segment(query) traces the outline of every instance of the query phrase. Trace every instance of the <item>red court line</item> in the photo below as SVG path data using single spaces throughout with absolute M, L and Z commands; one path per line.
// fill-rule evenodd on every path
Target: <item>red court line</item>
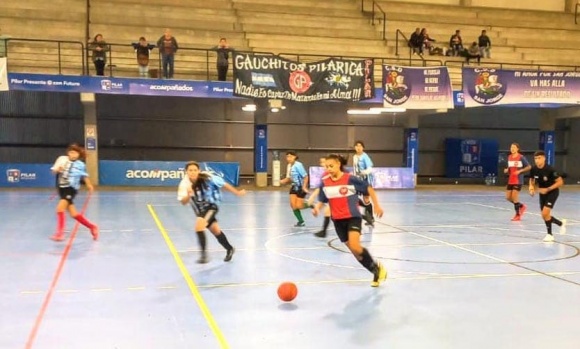
M 62 272 L 66 260 L 70 252 L 74 240 L 79 227 L 81 223 L 76 222 L 62 254 L 58 265 L 50 285 L 35 321 L 34 325 L 28 337 L 25 348 L 28 349 L 32 348 L 41 324 L 53 294 Z M 91 193 L 89 193 L 80 213 L 84 214 L 91 197 Z

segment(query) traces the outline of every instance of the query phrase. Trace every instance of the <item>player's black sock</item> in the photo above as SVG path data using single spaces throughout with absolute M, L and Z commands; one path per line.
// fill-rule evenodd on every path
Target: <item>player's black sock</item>
M 362 253 L 359 257 L 360 259 L 357 258 L 362 265 L 368 270 L 372 273 L 374 273 L 377 267 L 376 263 L 375 262 L 366 248 L 363 248 L 363 252 Z
M 205 246 L 207 245 L 207 241 L 205 237 L 205 231 L 201 230 L 203 231 L 198 231 L 196 232 L 197 236 L 197 242 L 198 242 L 202 252 L 205 253 Z
M 232 248 L 232 247 L 223 231 L 220 231 L 220 234 L 216 236 L 217 239 L 220 244 L 227 250 L 231 250 Z
M 551 219 L 551 221 L 549 222 L 554 223 L 559 226 L 562 226 L 562 222 L 558 219 L 552 216 Z
M 322 229 L 323 231 L 327 231 L 330 221 L 330 217 L 324 217 L 323 225 Z
M 547 233 L 550 235 L 552 235 L 552 220 L 548 220 L 550 221 L 545 221 L 545 224 L 547 228 Z
M 515 202 L 517 203 L 514 203 L 514 208 L 517 215 L 521 214 L 520 213 L 520 209 L 521 205 L 519 202 Z
M 368 203 L 365 208 L 365 212 L 367 213 L 371 220 L 374 220 L 373 215 L 373 205 L 370 203 Z

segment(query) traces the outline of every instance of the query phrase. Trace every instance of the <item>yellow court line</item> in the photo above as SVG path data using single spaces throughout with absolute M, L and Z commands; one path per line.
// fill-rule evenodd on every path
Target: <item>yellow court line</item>
M 154 210 L 152 205 L 148 203 L 147 207 L 164 239 L 169 249 L 191 292 L 206 320 L 210 328 L 218 340 L 221 348 L 230 348 L 223 334 L 217 324 L 201 295 L 196 285 L 183 262 L 179 255 L 179 253 L 170 238 Z

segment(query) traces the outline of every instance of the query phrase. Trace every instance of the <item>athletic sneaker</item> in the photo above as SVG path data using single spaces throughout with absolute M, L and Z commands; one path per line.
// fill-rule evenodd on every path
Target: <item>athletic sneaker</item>
M 206 252 L 202 252 L 201 256 L 200 257 L 197 261 L 198 264 L 205 264 L 209 262 L 209 259 Z
M 562 224 L 559 229 L 559 233 L 562 235 L 565 235 L 566 233 L 567 228 L 566 227 L 567 223 L 567 219 L 563 219 L 561 220 Z
M 527 209 L 527 206 L 525 204 L 521 204 L 519 211 L 519 215 L 522 216 L 523 216 Z
M 321 230 L 313 234 L 317 237 L 321 238 L 325 238 L 327 234 L 326 230 Z
M 521 219 L 521 215 L 517 214 L 510 220 L 513 221 L 520 221 Z
M 232 258 L 234 253 L 235 253 L 235 249 L 233 246 L 231 249 L 227 250 L 226 257 L 225 255 L 224 261 L 227 262 L 231 261 Z
M 546 234 L 546 235 L 543 240 L 545 242 L 553 242 L 554 240 L 554 239 L 553 235 L 549 234 Z
M 63 241 L 65 240 L 65 236 L 64 233 L 56 233 L 50 237 L 51 240 L 56 241 Z
M 382 281 L 383 283 L 387 278 L 387 271 L 380 262 L 377 262 L 377 267 L 374 273 L 373 280 L 371 283 L 372 288 L 373 287 L 378 287 Z
M 304 221 L 302 222 L 298 222 L 293 226 L 296 227 L 303 227 L 305 226 L 305 222 Z
M 93 228 L 90 229 L 90 231 L 94 241 L 98 240 L 99 234 L 99 229 L 97 225 L 94 225 Z

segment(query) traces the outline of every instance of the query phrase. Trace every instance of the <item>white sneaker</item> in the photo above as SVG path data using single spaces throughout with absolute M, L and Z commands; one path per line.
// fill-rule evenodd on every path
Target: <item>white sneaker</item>
M 562 224 L 559 229 L 559 233 L 562 235 L 565 235 L 566 233 L 566 231 L 567 219 L 563 219 L 561 220 Z
M 553 235 L 549 234 L 546 234 L 546 235 L 543 240 L 545 242 L 553 242 L 554 240 L 554 239 Z

